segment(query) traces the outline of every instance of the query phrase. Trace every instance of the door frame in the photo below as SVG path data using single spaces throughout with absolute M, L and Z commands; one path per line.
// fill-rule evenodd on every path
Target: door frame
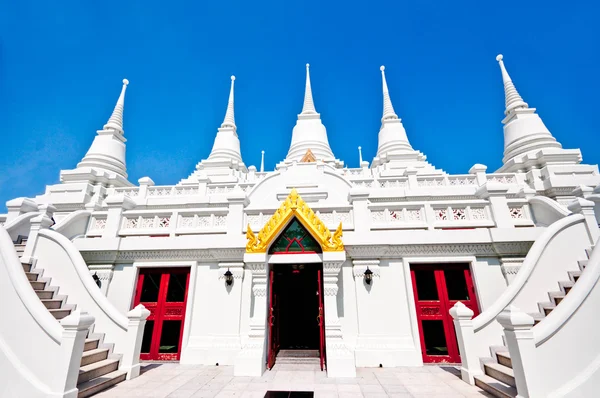
M 190 272 L 188 288 L 185 306 L 185 313 L 183 327 L 183 333 L 181 341 L 180 356 L 179 362 L 184 357 L 189 341 L 191 325 L 193 314 L 193 310 L 196 292 L 196 282 L 198 263 L 197 261 L 154 261 L 150 262 L 138 261 L 134 261 L 131 268 L 132 277 L 130 283 L 130 288 L 129 292 L 130 302 L 129 308 L 133 308 L 135 300 L 135 295 L 140 272 L 140 268 L 164 268 L 166 269 L 175 267 L 177 268 L 186 267 L 190 267 Z M 124 271 L 129 268 L 127 263 L 123 268 Z
M 267 339 L 266 342 L 265 362 L 268 370 L 270 349 L 272 338 L 269 325 L 270 321 L 271 295 L 271 273 L 276 265 L 284 266 L 285 265 L 291 266 L 297 264 L 316 264 L 321 266 L 320 271 L 320 287 L 324 292 L 324 284 L 323 273 L 324 265 L 322 257 L 322 253 L 307 253 L 291 254 L 288 253 L 284 254 L 273 254 L 268 256 L 267 267 L 267 279 L 266 283 L 268 287 L 266 294 L 267 294 L 266 313 L 266 325 L 265 334 Z M 324 296 L 322 296 L 323 316 L 323 330 L 325 327 L 325 321 Z M 324 365 L 322 370 L 327 368 L 327 359 L 325 354 L 323 359 Z M 323 336 L 323 350 L 326 352 L 325 336 Z
M 415 293 L 413 287 L 410 266 L 420 264 L 450 264 L 457 263 L 468 264 L 470 270 L 475 292 L 475 297 L 479 307 L 479 311 L 482 312 L 480 294 L 476 280 L 476 273 L 473 267 L 477 261 L 475 256 L 458 256 L 454 257 L 446 256 L 439 256 L 435 257 L 406 257 L 402 259 L 403 265 L 404 282 L 406 291 L 413 342 L 417 356 L 423 364 L 422 357 L 421 336 L 419 330 L 419 320 L 417 315 L 417 311 L 415 299 Z

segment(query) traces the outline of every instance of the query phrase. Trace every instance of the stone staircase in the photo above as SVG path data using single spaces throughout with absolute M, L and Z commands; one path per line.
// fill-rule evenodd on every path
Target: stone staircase
M 280 350 L 277 355 L 276 360 L 276 364 L 283 364 L 306 365 L 320 365 L 320 359 L 318 350 Z
M 503 398 L 513 398 L 517 396 L 517 392 L 510 354 L 507 346 L 492 346 L 490 349 L 492 357 L 480 359 L 485 375 L 474 376 L 476 385 L 493 396 Z M 593 248 L 586 249 L 587 259 L 578 261 L 579 271 L 568 271 L 569 281 L 562 281 L 558 282 L 560 290 L 547 293 L 550 301 L 538 303 L 539 312 L 529 314 L 534 318 L 535 326 L 546 316 L 550 314 L 560 303 L 570 291 L 581 275 L 587 264 Z
M 104 335 L 95 333 L 90 329 L 86 338 L 80 366 L 77 386 L 79 398 L 91 396 L 126 379 L 127 372 L 119 369 L 120 356 L 112 353 L 112 344 L 103 343 Z M 67 297 L 59 295 L 59 287 L 51 286 L 49 278 L 43 277 L 43 269 L 32 268 L 31 264 L 21 263 L 26 275 L 34 291 L 51 314 L 59 320 L 67 316 L 74 310 L 76 306 L 66 304 Z M 20 259 L 25 248 L 26 240 L 20 239 L 15 245 L 17 254 Z

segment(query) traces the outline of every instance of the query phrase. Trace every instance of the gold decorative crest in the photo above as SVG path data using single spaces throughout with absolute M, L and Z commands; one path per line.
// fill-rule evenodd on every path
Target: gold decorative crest
M 247 240 L 246 253 L 265 253 L 273 240 L 277 237 L 292 218 L 296 217 L 321 246 L 323 252 L 336 252 L 345 250 L 341 239 L 342 235 L 342 225 L 341 221 L 333 235 L 330 231 L 303 199 L 298 194 L 295 188 L 291 192 L 278 209 L 258 233 L 254 234 L 249 224 L 246 233 Z
M 300 163 L 305 163 L 316 162 L 316 158 L 313 153 L 310 149 L 307 149 L 307 151 L 303 157 L 300 161 Z

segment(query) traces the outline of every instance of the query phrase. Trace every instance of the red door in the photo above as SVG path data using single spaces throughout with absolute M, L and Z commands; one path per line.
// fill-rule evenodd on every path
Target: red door
M 322 291 L 322 287 L 321 270 L 318 270 L 317 274 L 318 276 L 318 291 L 319 301 L 318 314 L 317 318 L 319 325 L 319 343 L 320 365 L 322 371 L 324 369 L 325 361 L 325 331 L 324 308 L 324 301 Z
M 468 264 L 429 264 L 425 265 L 411 265 L 411 273 L 423 358 L 424 363 L 460 363 L 460 357 L 452 318 L 449 311 L 456 302 L 460 301 L 474 312 L 476 317 L 479 313 L 470 271 Z
M 150 311 L 150 315 L 147 319 L 142 344 L 140 359 L 145 360 L 179 360 L 180 356 L 188 288 L 190 272 L 190 268 L 142 268 L 139 275 L 135 297 L 134 306 L 141 303 Z
M 277 295 L 274 291 L 274 271 L 271 269 L 269 276 L 269 285 L 268 330 L 268 342 L 267 365 L 268 369 L 272 369 L 275 363 L 275 359 L 279 348 L 278 339 L 279 329 L 276 324 L 279 319 L 277 312 Z

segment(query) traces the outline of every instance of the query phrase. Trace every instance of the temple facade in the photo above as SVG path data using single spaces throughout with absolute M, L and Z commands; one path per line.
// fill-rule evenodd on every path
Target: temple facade
M 461 337 L 457 335 L 450 311 L 459 301 L 475 316 L 492 307 L 516 279 L 531 248 L 553 222 L 571 211 L 600 184 L 598 166 L 583 164 L 580 149 L 564 149 L 557 139 L 568 132 L 551 133 L 535 110 L 520 96 L 499 55 L 498 60 L 505 93 L 503 166 L 492 172 L 477 163 L 465 174 L 452 175 L 429 163 L 422 152 L 414 148 L 393 104 L 386 80 L 385 68 L 381 66 L 383 105 L 377 152 L 372 161 L 361 160 L 359 168 L 348 168 L 334 154 L 313 98 L 308 64 L 304 101 L 293 130 L 288 154 L 270 171 L 244 164 L 234 112 L 234 76 L 223 124 L 218 128 L 211 153 L 174 186 L 156 186 L 150 177 L 139 178 L 137 185 L 128 180 L 125 151 L 126 141 L 123 127 L 126 79 L 112 116 L 95 137 L 89 150 L 74 169 L 60 171 L 60 183 L 46 187 L 45 193 L 34 198 L 20 198 L 7 202 L 8 212 L 0 218 L 4 225 L 30 211 L 43 211 L 54 223 L 51 227 L 71 240 L 108 301 L 124 315 L 141 304 L 151 312 L 144 327 L 141 360 L 179 360 L 182 364 L 232 365 L 237 376 L 258 376 L 278 362 L 317 363 L 329 377 L 354 377 L 357 367 L 420 366 L 427 363 L 461 363 Z

